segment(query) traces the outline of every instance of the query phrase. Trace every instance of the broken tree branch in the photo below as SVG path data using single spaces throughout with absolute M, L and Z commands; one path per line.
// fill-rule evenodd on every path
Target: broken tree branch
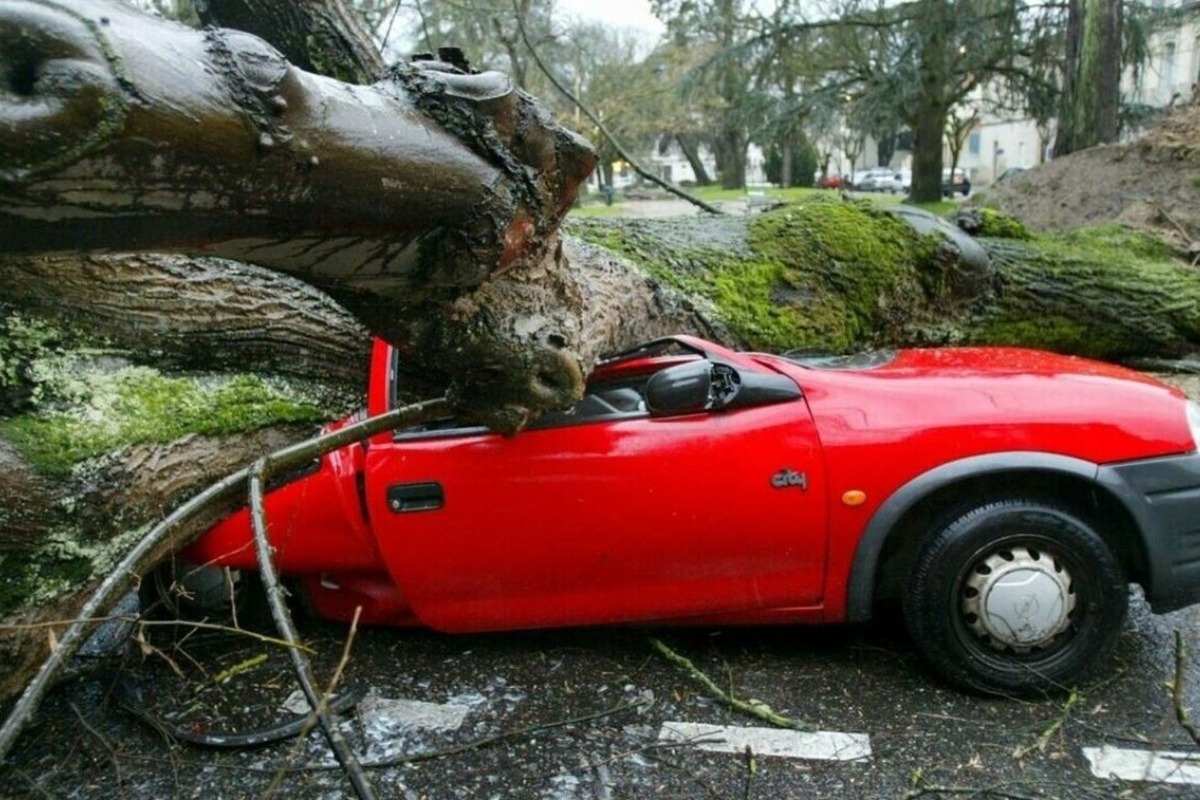
M 659 639 L 651 637 L 649 641 L 654 649 L 670 663 L 686 672 L 693 680 L 701 685 L 712 697 L 728 707 L 756 718 L 776 727 L 804 730 L 811 730 L 812 726 L 805 722 L 787 717 L 774 711 L 765 703 L 755 700 L 743 700 L 723 690 L 707 675 L 693 664 L 690 660 L 673 650 Z
M 1180 630 L 1175 630 L 1174 638 L 1175 674 L 1172 688 L 1173 702 L 1176 718 L 1180 725 L 1196 744 L 1200 746 L 1200 731 L 1190 717 L 1190 710 L 1184 706 L 1184 696 L 1185 677 L 1187 666 L 1187 650 Z
M 173 536 L 176 531 L 214 503 L 227 499 L 246 487 L 250 474 L 250 467 L 231 474 L 183 504 L 155 526 L 128 552 L 87 600 L 75 621 L 64 631 L 0 728 L 0 762 L 6 757 L 22 730 L 28 725 L 53 681 L 69 658 L 75 654 L 97 618 L 169 551 L 189 543 L 189 536 Z M 450 406 L 444 397 L 398 408 L 386 413 L 282 449 L 272 455 L 275 468 L 284 471 L 339 448 L 401 425 L 445 413 Z M 192 531 L 191 537 L 197 536 L 203 531 Z
M 559 80 L 542 59 L 539 52 L 530 41 L 522 16 L 515 0 L 513 1 L 514 14 L 522 40 L 538 68 L 558 91 L 562 94 L 588 118 L 617 152 L 621 159 L 628 163 L 639 176 L 659 186 L 674 195 L 712 214 L 723 215 L 723 211 L 686 192 L 645 169 L 638 160 L 629 154 L 599 117 Z
M 357 758 L 337 726 L 337 716 L 317 688 L 311 662 L 296 646 L 300 640 L 285 599 L 285 593 L 280 583 L 267 533 L 264 493 L 264 485 L 277 464 L 271 455 L 258 460 L 250 470 L 248 493 L 252 525 L 260 573 L 266 590 L 267 600 L 280 635 L 292 646 L 289 650 L 297 680 L 321 726 L 332 749 L 360 800 L 373 800 L 375 794 Z

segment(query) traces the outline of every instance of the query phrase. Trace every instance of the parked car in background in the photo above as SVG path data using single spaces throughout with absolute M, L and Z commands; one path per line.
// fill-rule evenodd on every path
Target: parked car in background
M 845 181 L 843 177 L 839 175 L 821 175 L 816 178 L 815 184 L 817 188 L 840 189 L 845 186 Z
M 971 192 L 971 183 L 966 171 L 960 168 L 955 168 L 952 176 L 950 168 L 944 168 L 942 176 L 942 193 L 944 197 L 949 197 L 957 193 L 965 197 Z
M 585 396 L 570 410 L 547 413 L 519 435 L 504 436 L 453 417 L 389 431 L 322 456 L 307 471 L 268 493 L 265 509 L 278 568 L 308 607 L 325 618 L 468 632 L 605 624 L 749 625 L 863 621 L 882 608 L 902 608 L 914 645 L 934 668 L 954 683 L 1001 695 L 1068 688 L 1097 668 L 1121 634 L 1130 583 L 1140 584 L 1154 613 L 1200 602 L 1200 407 L 1172 388 L 1141 374 L 1099 362 L 1022 349 L 983 348 L 886 351 L 824 358 L 737 352 L 694 337 L 675 335 L 613 356 L 594 369 Z M 181 553 L 182 560 L 237 570 L 257 569 L 249 514 L 240 510 Z M 365 412 L 378 415 L 399 404 L 399 350 L 376 342 Z
M 866 170 L 859 174 L 852 188 L 861 191 L 889 191 L 891 186 L 893 171 L 887 168 L 878 167 Z
M 908 194 L 911 190 L 912 175 L 910 170 L 900 170 L 892 173 L 891 180 L 887 190 L 894 194 Z

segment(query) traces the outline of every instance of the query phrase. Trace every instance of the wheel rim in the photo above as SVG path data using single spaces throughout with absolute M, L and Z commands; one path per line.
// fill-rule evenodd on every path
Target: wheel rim
M 973 563 L 962 583 L 961 609 L 966 627 L 977 641 L 995 651 L 1025 653 L 1050 647 L 1069 628 L 1076 605 L 1076 596 L 1071 575 L 1063 562 L 1051 552 L 1032 546 L 1014 546 L 995 550 Z

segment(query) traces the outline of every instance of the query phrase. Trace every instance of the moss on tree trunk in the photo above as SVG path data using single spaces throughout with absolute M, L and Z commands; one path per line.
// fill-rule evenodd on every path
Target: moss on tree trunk
M 961 264 L 951 247 L 934 235 L 920 235 L 890 213 L 871 203 L 812 200 L 751 217 L 685 218 L 670 220 L 591 220 L 570 225 L 573 234 L 618 251 L 638 269 L 711 305 L 714 318 L 728 327 L 733 339 L 750 348 L 772 351 L 796 349 L 843 352 L 887 345 L 997 344 L 1030 346 L 1107 359 L 1188 354 L 1200 347 L 1200 274 L 1151 236 L 1112 226 L 1059 235 L 1032 236 L 1018 226 L 989 214 L 984 232 L 997 235 L 977 239 L 991 261 L 988 272 L 969 295 L 956 290 Z

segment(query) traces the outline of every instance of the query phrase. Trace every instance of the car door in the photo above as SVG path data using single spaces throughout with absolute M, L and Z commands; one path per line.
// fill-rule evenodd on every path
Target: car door
M 397 437 L 395 441 L 373 443 L 367 455 L 367 505 L 382 558 L 420 621 L 437 629 L 467 631 L 632 621 L 817 604 L 820 600 L 826 545 L 825 489 L 818 442 L 804 399 L 751 408 L 675 416 L 624 415 L 614 419 L 548 427 L 505 437 L 483 431 Z

